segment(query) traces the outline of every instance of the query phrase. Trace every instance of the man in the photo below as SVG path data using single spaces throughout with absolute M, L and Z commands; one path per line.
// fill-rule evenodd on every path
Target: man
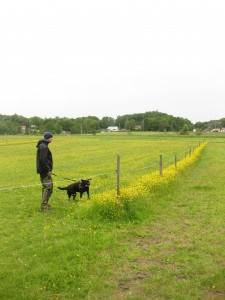
M 51 208 L 48 202 L 53 191 L 52 173 L 53 167 L 53 161 L 52 154 L 49 148 L 49 143 L 51 143 L 53 139 L 53 136 L 51 132 L 45 132 L 44 135 L 44 139 L 39 140 L 37 146 L 37 152 L 36 161 L 37 173 L 40 174 L 40 178 L 42 185 L 42 200 L 41 207 L 40 211 L 44 211 L 52 209 Z

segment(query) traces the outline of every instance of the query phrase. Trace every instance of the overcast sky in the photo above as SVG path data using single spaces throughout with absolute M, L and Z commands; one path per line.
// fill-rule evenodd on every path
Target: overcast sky
M 194 122 L 225 118 L 225 0 L 219 0 L 53 0 L 7 0 L 0 3 L 0 114 L 11 115 L 15 113 L 26 117 L 38 116 L 42 118 L 57 117 L 55 116 L 73 118 L 91 115 L 101 118 L 105 116 L 115 117 L 122 115 L 156 110 L 176 116 L 186 118 Z

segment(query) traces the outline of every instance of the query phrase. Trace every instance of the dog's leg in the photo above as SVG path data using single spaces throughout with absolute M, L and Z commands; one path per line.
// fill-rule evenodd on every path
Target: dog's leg
M 69 201 L 71 196 L 71 192 L 69 190 L 67 191 L 68 197 L 68 201 Z

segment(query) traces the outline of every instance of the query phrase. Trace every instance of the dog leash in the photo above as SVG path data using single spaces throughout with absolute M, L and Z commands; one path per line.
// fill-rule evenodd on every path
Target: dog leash
M 63 179 L 72 181 L 76 181 L 77 179 L 66 178 L 62 176 L 61 176 Z M 58 175 L 54 173 L 50 173 L 54 176 L 57 176 L 58 178 Z

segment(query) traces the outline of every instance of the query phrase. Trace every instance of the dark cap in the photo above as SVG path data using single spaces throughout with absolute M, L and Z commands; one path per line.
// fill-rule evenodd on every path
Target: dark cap
M 46 139 L 53 138 L 53 136 L 51 132 L 45 132 L 44 135 L 45 140 Z

